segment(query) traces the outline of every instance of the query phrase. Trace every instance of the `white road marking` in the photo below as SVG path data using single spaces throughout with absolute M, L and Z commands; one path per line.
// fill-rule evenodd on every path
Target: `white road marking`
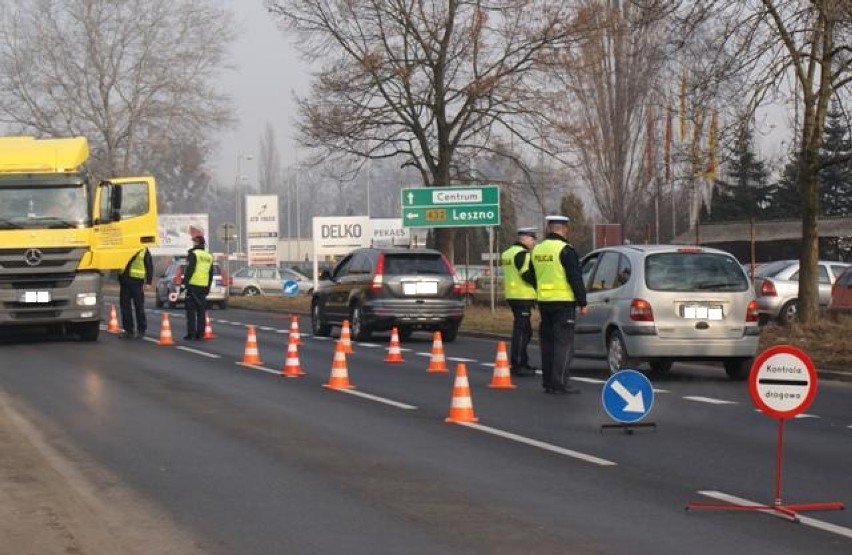
M 257 370 L 271 374 L 280 376 L 281 374 L 280 370 L 275 370 L 268 368 L 259 365 L 247 364 L 240 362 L 235 362 L 236 365 Z
M 581 382 L 595 384 L 602 384 L 606 383 L 605 380 L 596 379 L 592 378 L 580 377 L 571 377 L 570 380 Z
M 357 345 L 369 348 L 379 348 L 382 346 L 377 344 L 371 343 L 364 343 L 359 342 Z
M 257 328 L 264 331 L 269 331 L 271 332 L 276 331 L 276 328 L 265 326 L 261 326 Z
M 820 416 L 806 413 L 801 413 L 799 414 L 794 416 L 795 419 L 801 419 L 812 418 L 816 419 L 821 418 Z
M 480 363 L 482 366 L 491 367 L 493 368 L 496 365 L 493 363 Z
M 196 354 L 210 358 L 221 358 L 221 356 L 216 354 L 206 352 L 188 347 L 178 345 L 177 349 Z
M 278 329 L 274 331 L 276 332 L 274 333 L 283 334 L 289 334 L 289 330 L 287 329 Z
M 340 389 L 335 391 L 337 391 L 370 400 L 378 402 L 406 410 L 417 410 L 418 407 L 389 399 L 354 390 L 352 389 Z
M 323 341 L 329 341 L 333 339 L 329 337 L 327 337 L 319 336 L 315 336 L 312 338 Z
M 800 524 L 832 533 L 852 539 L 852 529 L 819 520 L 796 513 Z M 714 490 L 698 491 L 699 494 L 736 505 L 743 506 L 753 506 L 762 504 Z M 789 520 L 787 516 L 772 510 L 768 509 L 758 511 L 770 515 Z
M 604 459 L 544 442 L 536 440 L 505 431 L 475 423 L 459 422 L 460 425 L 497 436 L 558 454 L 574 458 L 602 466 L 616 466 L 617 463 Z
M 718 399 L 700 396 L 684 396 L 683 399 L 693 401 L 719 405 L 733 404 L 737 404 L 737 402 Z
M 459 362 L 477 362 L 476 359 L 473 359 L 461 357 L 446 357 L 446 360 L 454 361 Z
M 418 356 L 430 357 L 433 355 L 430 353 L 418 352 L 414 353 Z

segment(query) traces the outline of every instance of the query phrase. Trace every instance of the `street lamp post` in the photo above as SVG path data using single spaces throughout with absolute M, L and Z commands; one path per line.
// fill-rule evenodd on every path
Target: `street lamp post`
M 242 175 L 242 161 L 244 160 L 249 161 L 254 159 L 254 155 L 250 154 L 239 153 L 237 156 L 237 172 L 235 180 L 235 221 L 237 233 L 235 250 L 235 254 L 242 249 L 242 228 L 243 230 L 240 206 L 240 198 L 241 186 L 245 176 Z

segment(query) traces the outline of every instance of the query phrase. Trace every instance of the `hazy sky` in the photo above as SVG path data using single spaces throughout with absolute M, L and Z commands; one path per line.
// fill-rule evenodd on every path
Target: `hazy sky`
M 295 145 L 291 128 L 296 111 L 292 93 L 306 94 L 309 82 L 308 67 L 298 56 L 289 39 L 280 31 L 271 17 L 264 9 L 262 0 L 224 0 L 231 6 L 240 27 L 240 34 L 232 46 L 230 62 L 237 67 L 223 76 L 222 89 L 232 96 L 236 109 L 237 126 L 221 135 L 218 159 L 213 161 L 213 172 L 219 182 L 233 185 L 237 171 L 237 158 L 240 153 L 258 155 L 259 142 L 267 122 L 273 126 L 283 165 L 288 165 L 293 161 Z M 242 162 L 242 172 L 256 186 L 257 167 L 256 160 Z

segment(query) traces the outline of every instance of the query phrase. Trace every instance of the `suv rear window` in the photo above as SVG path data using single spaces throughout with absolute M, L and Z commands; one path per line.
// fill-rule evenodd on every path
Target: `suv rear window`
M 648 256 L 645 261 L 645 278 L 647 287 L 652 290 L 685 292 L 698 291 L 747 291 L 750 286 L 743 270 L 737 261 L 729 256 L 713 253 L 662 253 Z
M 384 273 L 388 275 L 403 275 L 420 274 L 443 275 L 450 275 L 450 271 L 440 254 L 424 253 L 407 253 L 403 254 L 384 254 Z

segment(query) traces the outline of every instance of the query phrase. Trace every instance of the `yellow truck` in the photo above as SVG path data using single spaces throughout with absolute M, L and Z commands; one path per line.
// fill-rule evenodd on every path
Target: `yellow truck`
M 157 239 L 157 217 L 156 186 L 153 177 L 136 177 L 95 181 L 82 166 L 90 155 L 86 138 L 37 139 L 32 137 L 0 137 L 0 328 L 15 327 L 45 329 L 50 333 L 76 335 L 84 341 L 94 341 L 98 338 L 102 316 L 102 288 L 106 271 L 123 269 L 130 257 L 141 248 L 155 246 Z

